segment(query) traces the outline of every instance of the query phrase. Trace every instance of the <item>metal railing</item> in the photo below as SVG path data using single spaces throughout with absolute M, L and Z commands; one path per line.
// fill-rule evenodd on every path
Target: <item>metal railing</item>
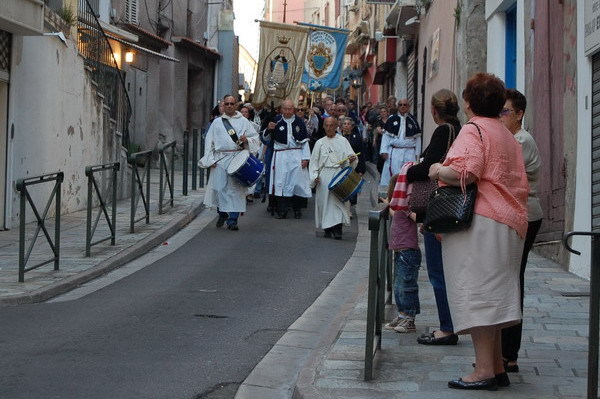
M 589 314 L 588 362 L 588 370 L 587 399 L 598 399 L 598 373 L 599 367 L 598 363 L 599 349 L 600 291 L 600 272 L 598 268 L 600 267 L 600 232 L 570 232 L 563 235 L 563 245 L 569 251 L 577 255 L 581 254 L 580 252 L 571 248 L 568 241 L 570 237 L 576 235 L 591 236 L 592 240 L 592 256 L 590 268 L 590 291 Z
M 197 178 L 198 172 L 197 174 L 199 168 L 197 164 L 199 159 L 198 158 L 198 129 L 193 128 L 192 133 L 192 190 L 197 190 Z M 204 187 L 204 183 L 205 182 L 201 181 L 201 186 L 199 187 Z
M 90 68 L 93 79 L 98 86 L 98 90 L 104 97 L 105 104 L 109 107 L 110 117 L 116 121 L 118 130 L 122 135 L 124 148 L 129 150 L 129 121 L 131 117 L 131 103 L 126 88 L 124 75 L 114 57 L 114 53 L 109 41 L 97 18 L 97 11 L 89 0 L 79 0 L 78 9 L 78 50 L 84 57 L 84 64 Z
M 174 201 L 173 202 L 174 194 L 174 169 L 175 151 L 176 141 L 172 141 L 170 142 L 159 146 L 159 162 L 160 166 L 159 189 L 159 202 L 158 204 L 159 214 L 163 214 L 163 203 L 165 195 L 165 183 L 169 190 L 170 198 L 169 202 L 171 207 L 173 207 Z M 167 161 L 166 152 L 170 149 L 171 151 L 171 156 L 168 163 Z
M 182 193 L 184 196 L 188 196 L 188 174 L 189 152 L 189 143 L 190 137 L 189 131 L 183 131 L 183 153 L 182 168 L 183 172 Z
M 85 256 L 89 258 L 91 251 L 91 247 L 111 239 L 111 245 L 115 245 L 116 229 L 117 193 L 118 172 L 120 169 L 120 162 L 115 162 L 100 165 L 88 166 L 85 169 L 85 174 L 88 178 L 87 222 L 86 233 L 86 243 Z M 96 179 L 94 173 L 101 172 L 111 170 L 111 191 L 110 196 L 112 208 L 111 215 L 108 213 L 106 197 L 102 192 Z M 95 233 L 100 219 L 103 214 L 110 231 L 110 236 L 100 239 L 96 242 L 92 242 Z M 94 222 L 92 223 L 93 191 L 96 192 L 100 206 Z
M 132 173 L 131 182 L 131 203 L 130 226 L 130 233 L 135 233 L 135 223 L 145 219 L 147 225 L 150 221 L 149 214 L 150 216 L 150 176 L 151 178 L 150 168 L 152 153 L 152 149 L 140 152 L 130 154 L 129 158 L 129 162 L 131 166 Z M 137 209 L 140 198 L 141 198 L 144 206 L 145 214 L 140 218 L 136 220 Z M 141 176 L 138 168 L 138 163 L 140 163 L 143 162 L 144 173 Z M 144 192 L 144 181 L 146 186 L 145 193 Z M 137 194 L 139 191 L 139 197 Z
M 20 193 L 20 216 L 19 249 L 19 271 L 18 282 L 24 282 L 24 276 L 25 272 L 35 269 L 49 263 L 54 262 L 54 270 L 59 270 L 60 252 L 60 220 L 61 198 L 61 185 L 64 179 L 64 172 L 53 173 L 16 180 L 16 188 Z M 40 231 L 42 230 L 53 253 L 53 257 L 47 260 L 30 267 L 25 267 L 28 261 Z M 28 189 L 29 186 L 50 182 L 55 181 L 55 183 L 42 215 L 40 215 L 32 199 Z M 37 223 L 37 227 L 26 254 L 25 249 L 26 202 L 29 203 L 36 218 Z M 55 199 L 55 236 L 53 242 L 46 228 L 46 218 L 53 199 Z
M 392 264 L 392 252 L 388 248 L 388 229 L 389 211 L 387 205 L 379 204 L 376 209 L 369 212 L 369 231 L 371 232 L 370 245 L 369 279 L 368 290 L 366 338 L 364 368 L 364 381 L 372 381 L 373 373 L 373 361 L 377 350 L 381 349 L 382 326 L 385 316 L 385 304 L 391 302 Z
M 205 151 L 205 137 L 206 129 L 203 128 L 201 131 L 200 140 L 200 153 L 199 151 L 200 156 L 203 156 Z M 202 188 L 204 187 L 205 178 L 204 175 L 204 168 L 199 168 L 199 187 Z M 210 170 L 210 169 L 207 169 L 206 171 L 207 175 L 206 178 L 208 181 Z M 196 163 L 197 165 L 197 160 Z

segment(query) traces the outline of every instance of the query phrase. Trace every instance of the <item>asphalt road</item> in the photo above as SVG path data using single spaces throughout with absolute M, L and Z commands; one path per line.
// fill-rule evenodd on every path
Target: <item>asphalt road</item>
M 238 386 L 287 329 L 319 295 L 351 256 L 357 235 L 356 222 L 346 228 L 341 242 L 315 235 L 312 199 L 302 219 L 275 220 L 265 210 L 265 204 L 250 204 L 247 214 L 240 218 L 240 230 L 236 232 L 215 228 L 214 219 L 202 230 L 193 226 L 187 228 L 190 239 L 174 252 L 128 276 L 74 300 L 0 308 L 0 398 L 233 398 Z

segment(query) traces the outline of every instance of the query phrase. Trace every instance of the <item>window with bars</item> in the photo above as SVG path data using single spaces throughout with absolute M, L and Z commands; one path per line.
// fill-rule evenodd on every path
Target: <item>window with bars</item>
M 11 52 L 11 34 L 8 32 L 0 30 L 0 71 L 10 72 Z

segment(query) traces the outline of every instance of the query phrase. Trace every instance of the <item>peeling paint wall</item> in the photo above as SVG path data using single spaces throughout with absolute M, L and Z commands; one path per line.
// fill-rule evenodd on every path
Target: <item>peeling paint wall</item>
M 14 125 L 14 139 L 9 139 L 8 188 L 7 206 L 11 207 L 11 217 L 7 224 L 17 226 L 19 215 L 19 194 L 15 189 L 14 182 L 19 179 L 63 170 L 65 176 L 62 189 L 62 213 L 84 209 L 87 201 L 87 180 L 84 170 L 85 166 L 114 161 L 104 135 L 102 99 L 98 97 L 74 42 L 67 39 L 67 46 L 56 37 L 27 37 L 17 36 L 14 41 L 14 57 L 11 78 L 9 117 Z M 43 210 L 52 189 L 52 184 L 32 186 L 32 194 L 37 207 Z M 35 220 L 29 206 L 26 213 L 29 221 Z

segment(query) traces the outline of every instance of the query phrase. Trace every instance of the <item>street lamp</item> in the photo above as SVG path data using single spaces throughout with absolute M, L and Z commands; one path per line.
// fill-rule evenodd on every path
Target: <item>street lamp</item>
M 362 87 L 362 80 L 363 80 L 361 72 L 356 70 L 356 71 L 351 72 L 350 76 L 351 80 L 351 84 L 353 88 L 357 89 L 361 87 Z

